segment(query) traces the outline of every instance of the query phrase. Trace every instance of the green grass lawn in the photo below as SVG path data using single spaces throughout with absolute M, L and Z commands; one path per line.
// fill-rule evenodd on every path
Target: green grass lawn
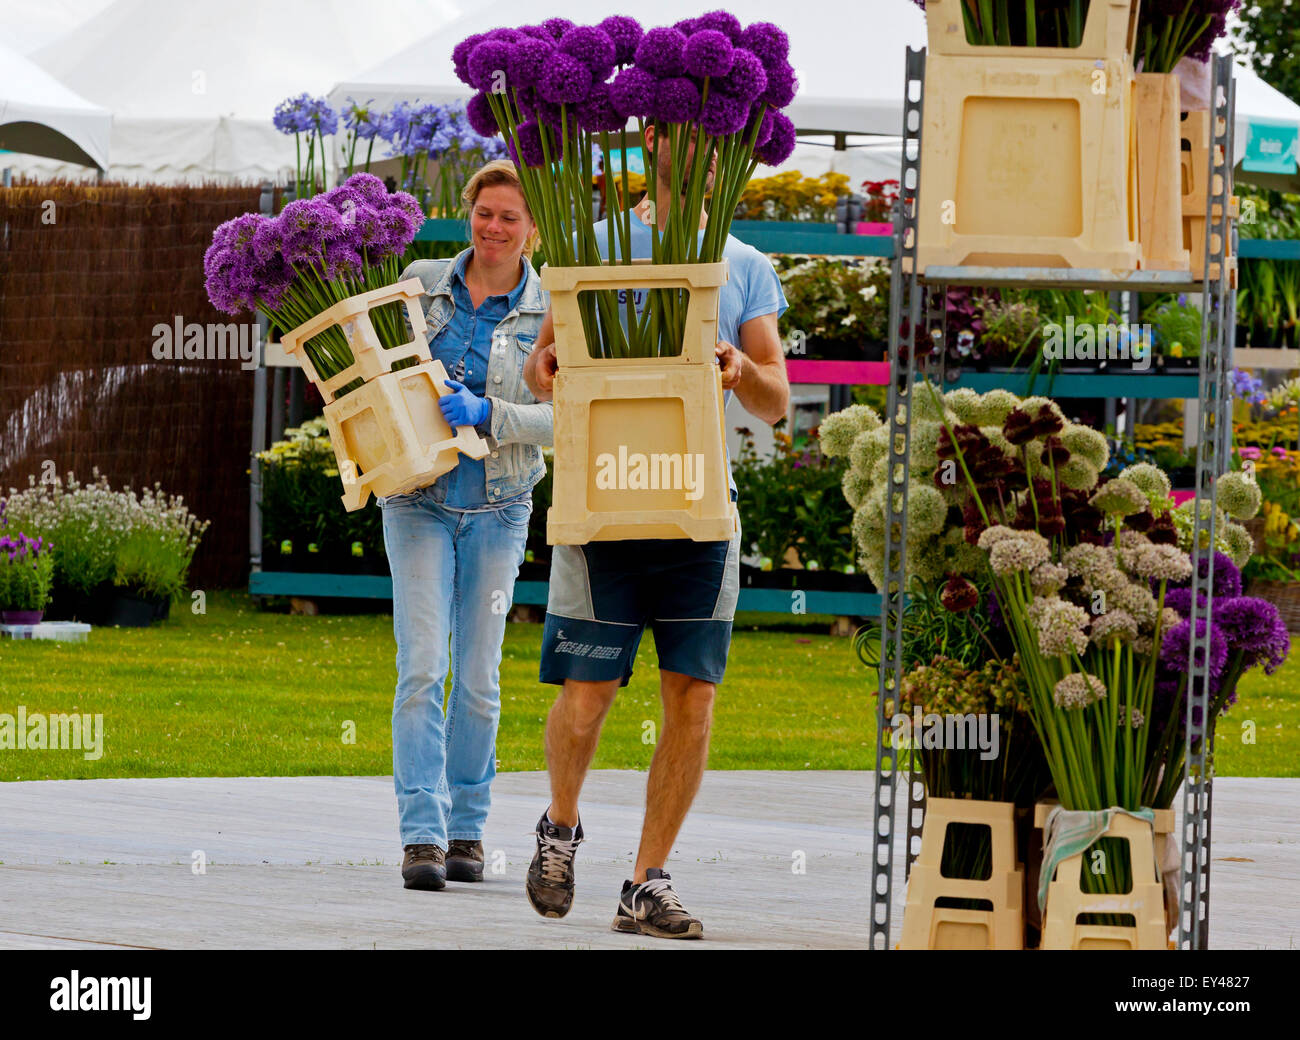
M 389 615 L 301 616 L 261 612 L 244 593 L 210 593 L 203 616 L 178 606 L 171 620 L 150 629 L 95 629 L 86 644 L 0 641 L 0 712 L 103 714 L 104 757 L 88 762 L 79 751 L 0 751 L 0 780 L 147 776 L 370 775 L 391 773 L 390 713 L 395 677 L 395 648 Z M 874 763 L 874 679 L 853 655 L 850 640 L 826 635 L 828 618 L 797 617 L 774 629 L 771 615 L 742 614 L 737 619 L 728 672 L 716 708 L 710 767 L 727 769 L 865 769 Z M 1298 652 L 1276 676 L 1249 675 L 1231 715 L 1219 723 L 1219 775 L 1300 776 L 1300 657 Z M 543 769 L 542 724 L 557 689 L 536 681 L 541 625 L 509 625 L 501 670 L 503 706 L 497 752 L 502 770 Z M 646 634 L 631 684 L 621 692 L 607 720 L 594 768 L 646 768 L 654 749 L 647 722 L 659 726 L 660 712 L 652 637 Z M 1253 722 L 1255 743 L 1243 743 L 1243 722 Z M 355 743 L 344 742 L 345 731 L 355 730 Z

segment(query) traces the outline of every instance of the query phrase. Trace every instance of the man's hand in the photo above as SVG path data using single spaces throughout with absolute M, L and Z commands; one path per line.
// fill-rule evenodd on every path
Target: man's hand
M 548 309 L 533 348 L 524 364 L 523 375 L 526 384 L 536 399 L 543 402 L 552 400 L 554 381 L 558 366 L 554 342 L 552 315 Z
M 722 389 L 727 390 L 734 390 L 740 383 L 743 372 L 744 360 L 744 354 L 734 346 L 724 341 L 719 341 L 715 349 L 715 355 L 722 370 Z

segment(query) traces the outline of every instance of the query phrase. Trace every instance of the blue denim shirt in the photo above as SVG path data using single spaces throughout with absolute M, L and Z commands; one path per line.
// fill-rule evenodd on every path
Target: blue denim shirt
M 470 253 L 459 254 L 453 265 L 451 284 L 454 311 L 451 318 L 430 345 L 432 356 L 443 364 L 451 379 L 462 382 L 471 392 L 483 398 L 487 391 L 487 370 L 492 342 L 496 327 L 519 302 L 527 283 L 527 273 L 521 269 L 518 284 L 508 294 L 488 295 L 476 309 L 465 276 Z M 484 460 L 463 456 L 457 466 L 438 479 L 445 487 L 433 493 L 434 499 L 449 507 L 459 509 L 477 509 L 489 504 Z M 483 436 L 490 434 L 490 414 L 476 429 Z
M 502 503 L 531 490 L 546 472 L 540 447 L 553 442 L 553 415 L 551 402 L 538 402 L 523 380 L 523 365 L 534 344 L 550 302 L 531 264 L 525 264 L 523 286 L 503 317 L 493 322 L 480 317 L 478 322 L 492 328 L 485 377 L 486 394 L 492 408 L 487 435 L 490 452 L 481 462 L 487 505 Z M 426 290 L 422 300 L 432 353 L 441 359 L 439 338 L 458 314 L 464 319 L 469 308 L 468 297 L 458 303 L 456 287 L 457 264 L 462 272 L 473 247 L 469 247 L 452 260 L 416 260 L 403 271 L 401 279 L 419 278 Z M 434 501 L 444 501 L 449 487 L 441 480 L 435 483 L 430 491 Z M 457 334 L 453 326 L 447 334 L 453 343 Z

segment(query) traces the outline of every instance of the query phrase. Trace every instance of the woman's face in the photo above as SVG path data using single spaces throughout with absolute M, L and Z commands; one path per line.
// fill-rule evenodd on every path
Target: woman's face
M 477 255 L 483 262 L 492 265 L 518 259 L 533 228 L 522 193 L 511 185 L 493 185 L 481 189 L 472 210 L 470 219 L 472 240 Z

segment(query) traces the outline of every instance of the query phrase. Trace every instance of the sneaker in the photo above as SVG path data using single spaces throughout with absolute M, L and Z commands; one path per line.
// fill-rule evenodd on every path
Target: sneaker
M 445 853 L 440 847 L 432 844 L 417 844 L 406 846 L 402 867 L 402 876 L 404 880 L 404 887 L 409 889 L 440 890 L 445 887 L 446 878 Z
M 542 916 L 550 918 L 562 918 L 569 912 L 573 899 L 575 885 L 573 865 L 578 845 L 585 839 L 580 820 L 574 828 L 563 827 L 550 822 L 544 812 L 536 828 L 537 850 L 527 873 L 526 890 L 530 904 Z
M 479 882 L 483 881 L 484 857 L 482 841 L 457 840 L 450 841 L 446 857 L 446 879 L 450 881 L 465 882 Z
M 639 885 L 625 880 L 612 928 L 616 931 L 648 935 L 655 938 L 702 938 L 702 923 L 687 912 L 671 885 L 670 875 L 657 868 L 650 868 L 646 870 L 647 880 Z

